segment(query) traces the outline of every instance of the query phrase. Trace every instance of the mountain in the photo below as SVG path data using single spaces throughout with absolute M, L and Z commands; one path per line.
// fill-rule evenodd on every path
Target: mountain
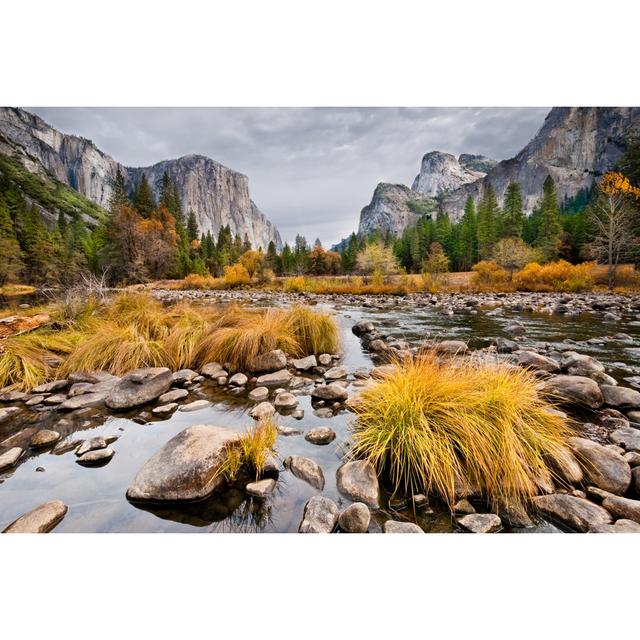
M 508 182 L 517 181 L 522 188 L 524 210 L 527 214 L 531 213 L 542 195 L 542 185 L 548 174 L 554 178 L 559 199 L 571 198 L 583 189 L 589 189 L 599 175 L 613 168 L 623 151 L 623 137 L 628 128 L 640 126 L 640 107 L 554 107 L 547 116 L 541 128 L 531 141 L 514 157 L 497 163 L 480 156 L 463 154 L 457 159 L 450 154 L 431 152 L 423 157 L 420 173 L 413 182 L 413 190 L 404 187 L 407 200 L 415 198 L 415 194 L 441 199 L 444 208 L 454 222 L 462 216 L 468 195 L 478 201 L 490 183 L 493 187 L 501 206 Z M 398 235 L 412 220 L 406 216 L 406 207 L 401 204 L 386 206 L 384 225 Z M 372 203 L 361 211 L 359 234 L 367 234 L 377 227 L 373 193 Z M 472 180 L 473 172 L 483 174 Z
M 155 196 L 159 196 L 162 176 L 165 171 L 177 183 L 184 211 L 193 210 L 201 232 L 217 233 L 220 227 L 228 224 L 234 234 L 246 235 L 253 246 L 266 248 L 272 240 L 278 249 L 283 245 L 278 230 L 265 216 L 250 198 L 248 177 L 204 156 L 192 155 L 160 162 L 150 167 L 125 167 L 95 146 L 93 142 L 84 138 L 59 132 L 37 116 L 22 109 L 5 107 L 0 109 L 0 134 L 4 139 L 4 148 L 0 142 L 0 153 L 11 152 L 27 169 L 48 172 L 57 181 L 72 188 L 101 207 L 106 209 L 110 199 L 116 172 L 120 168 L 129 189 L 138 182 L 143 173 L 147 176 Z

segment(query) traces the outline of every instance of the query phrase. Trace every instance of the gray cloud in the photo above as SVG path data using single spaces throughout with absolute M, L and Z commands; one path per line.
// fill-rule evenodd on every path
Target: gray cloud
M 510 157 L 523 147 L 542 124 L 548 108 L 130 108 L 29 108 L 60 130 L 89 138 L 101 149 L 127 166 L 147 166 L 164 159 L 195 153 L 206 155 L 249 176 L 252 199 L 279 228 L 285 240 L 291 241 L 299 231 L 311 241 L 317 236 L 328 246 L 357 228 L 360 209 L 369 202 L 376 184 L 381 181 L 410 184 L 418 171 L 422 154 L 436 149 L 453 153 L 480 153 L 499 160 Z

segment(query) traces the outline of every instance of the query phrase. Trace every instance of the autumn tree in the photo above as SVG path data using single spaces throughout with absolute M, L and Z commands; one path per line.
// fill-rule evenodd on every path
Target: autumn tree
M 373 242 L 366 245 L 364 249 L 358 254 L 357 261 L 357 265 L 358 271 L 364 274 L 368 274 L 379 273 L 385 275 L 399 272 L 399 265 L 391 247 L 387 247 L 381 242 Z
M 428 256 L 423 265 L 423 272 L 432 275 L 437 275 L 445 273 L 449 270 L 450 261 L 445 253 L 442 245 L 437 242 L 433 242 L 430 247 Z
M 260 251 L 249 249 L 241 256 L 239 261 L 246 269 L 250 279 L 251 279 L 263 269 L 265 260 L 264 254 Z
M 498 265 L 508 272 L 510 282 L 512 279 L 514 271 L 519 270 L 528 263 L 535 261 L 538 257 L 536 252 L 525 242 L 521 238 L 509 237 L 498 241 L 493 249 L 492 258 Z

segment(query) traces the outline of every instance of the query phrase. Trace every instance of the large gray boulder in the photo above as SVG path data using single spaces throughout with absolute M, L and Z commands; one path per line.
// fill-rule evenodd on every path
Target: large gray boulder
M 2 533 L 46 533 L 52 530 L 64 517 L 69 509 L 61 500 L 55 500 L 43 504 L 18 518 L 4 529 Z
M 364 460 L 358 460 L 345 463 L 337 470 L 336 477 L 338 490 L 344 495 L 354 502 L 362 502 L 374 509 L 378 509 L 380 500 L 380 490 L 377 475 L 373 465 Z
M 604 373 L 605 369 L 603 364 L 591 356 L 580 354 L 574 351 L 567 351 L 562 354 L 561 364 L 568 374 L 574 376 L 582 376 L 597 379 L 598 374 Z
M 335 527 L 337 523 L 339 515 L 339 510 L 335 502 L 327 497 L 319 496 L 314 496 L 306 503 L 302 520 L 299 526 L 299 533 L 331 533 Z
M 105 403 L 108 408 L 115 410 L 124 410 L 149 403 L 168 391 L 172 383 L 172 374 L 168 368 L 155 367 L 138 369 L 124 376 L 105 399 Z
M 566 494 L 552 494 L 534 497 L 533 501 L 540 514 L 547 518 L 559 522 L 572 529 L 581 532 L 586 532 L 601 525 L 610 524 L 612 520 L 611 516 L 606 509 L 585 499 Z
M 225 481 L 220 472 L 222 464 L 225 462 L 228 450 L 239 442 L 240 434 L 227 428 L 209 425 L 194 425 L 183 430 L 171 439 L 142 466 L 127 491 L 127 498 L 136 501 L 186 501 L 203 499 L 212 494 Z
M 601 385 L 600 388 L 604 398 L 604 402 L 608 405 L 620 409 L 631 409 L 640 408 L 640 391 L 629 388 L 610 385 Z
M 602 393 L 597 383 L 590 378 L 581 376 L 561 375 L 555 375 L 545 382 L 545 389 L 548 393 L 552 394 L 565 401 L 572 404 L 583 405 L 595 409 L 600 407 L 604 401 Z
M 285 368 L 287 363 L 286 356 L 282 350 L 276 349 L 259 355 L 252 360 L 249 364 L 249 370 L 254 373 L 270 373 L 278 371 Z
M 590 480 L 592 484 L 605 491 L 620 495 L 625 493 L 631 482 L 631 469 L 627 461 L 616 451 L 585 438 L 573 437 L 569 439 L 569 446 L 582 466 L 584 473 Z

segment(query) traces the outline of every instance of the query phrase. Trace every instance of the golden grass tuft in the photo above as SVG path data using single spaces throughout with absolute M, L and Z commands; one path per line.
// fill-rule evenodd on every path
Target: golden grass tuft
M 570 431 L 564 419 L 549 411 L 552 406 L 542 392 L 540 384 L 529 371 L 504 365 L 487 365 L 468 359 L 439 360 L 429 351 L 397 364 L 394 370 L 363 391 L 354 405 L 355 414 L 353 455 L 367 459 L 384 475 L 388 477 L 395 489 L 412 493 L 428 492 L 438 494 L 451 506 L 456 501 L 456 487 L 462 481 L 479 488 L 493 508 L 505 503 L 526 506 L 530 498 L 539 493 L 537 483 L 555 477 L 548 462 L 563 453 Z
M 298 355 L 330 353 L 335 353 L 339 345 L 339 331 L 334 321 L 329 314 L 317 312 L 308 307 L 297 305 L 287 312 L 286 321 L 286 331 L 296 342 L 298 346 Z
M 270 418 L 262 421 L 252 429 L 247 430 L 241 437 L 239 445 L 230 449 L 220 471 L 229 481 L 234 481 L 242 469 L 255 473 L 255 478 L 259 478 L 274 448 L 277 435 L 277 426 Z

